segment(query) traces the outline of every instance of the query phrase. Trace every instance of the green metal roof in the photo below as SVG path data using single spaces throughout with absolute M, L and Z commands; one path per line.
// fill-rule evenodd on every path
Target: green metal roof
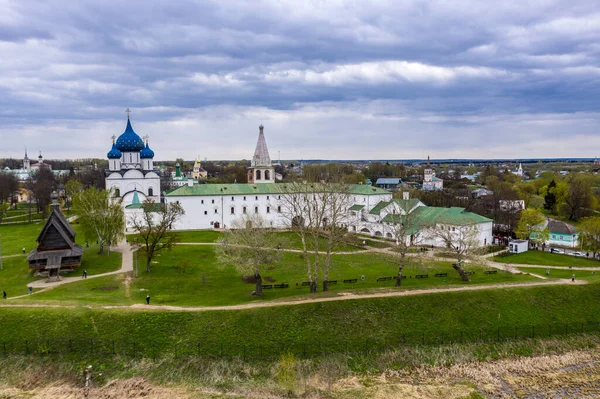
M 196 184 L 192 187 L 184 186 L 175 189 L 166 193 L 165 196 L 169 197 L 188 196 L 205 196 L 228 195 L 243 195 L 266 194 L 284 194 L 292 185 L 284 183 L 241 184 Z M 353 184 L 355 185 L 347 185 L 349 194 L 366 195 L 373 195 L 390 194 L 388 191 L 367 185 Z M 311 188 L 313 184 L 307 183 L 304 187 L 307 192 L 311 192 Z
M 355 204 L 350 207 L 351 212 L 352 211 L 359 211 L 364 208 L 364 205 Z
M 392 201 L 397 204 L 400 208 L 407 212 L 414 208 L 420 201 L 418 198 L 407 199 L 409 200 L 399 199 L 393 199 Z
M 417 220 L 417 224 L 423 227 L 426 226 L 432 226 L 438 223 L 445 224 L 463 226 L 492 221 L 493 220 L 468 211 L 463 208 L 457 207 L 446 208 L 438 207 L 432 207 L 420 206 L 410 214 L 415 216 Z M 383 218 L 382 222 L 397 222 L 399 219 L 394 215 L 389 214 Z
M 376 206 L 369 211 L 370 214 L 376 215 L 380 215 L 381 210 L 382 210 L 391 203 L 393 202 L 391 201 L 380 201 Z

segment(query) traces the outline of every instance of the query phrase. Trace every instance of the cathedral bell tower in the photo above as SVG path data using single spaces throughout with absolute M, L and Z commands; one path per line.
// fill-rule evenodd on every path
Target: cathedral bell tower
M 270 158 L 264 135 L 264 129 L 263 125 L 259 125 L 259 135 L 254 155 L 251 162 L 251 166 L 248 169 L 248 184 L 269 183 L 275 183 L 275 171 Z

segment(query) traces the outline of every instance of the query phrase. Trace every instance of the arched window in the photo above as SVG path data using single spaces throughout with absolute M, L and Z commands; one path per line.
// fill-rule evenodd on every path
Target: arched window
M 256 180 L 261 180 L 261 172 L 262 171 L 258 170 L 256 172 Z
M 149 189 L 148 187 L 148 196 L 153 196 L 153 190 L 151 186 Z
M 116 188 L 114 192 L 114 197 L 120 197 L 120 189 L 118 188 Z
M 270 171 L 268 170 L 266 170 L 264 176 L 265 180 L 270 180 Z

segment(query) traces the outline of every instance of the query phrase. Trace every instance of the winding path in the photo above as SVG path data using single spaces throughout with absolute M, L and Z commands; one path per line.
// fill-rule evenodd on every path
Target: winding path
M 359 294 L 348 292 L 335 292 L 335 296 L 306 298 L 295 300 L 275 300 L 267 302 L 256 302 L 244 304 L 227 306 L 204 306 L 194 307 L 159 305 L 150 305 L 136 304 L 129 306 L 98 306 L 98 308 L 109 309 L 148 309 L 168 311 L 200 311 L 223 310 L 240 310 L 257 308 L 295 305 L 346 300 L 424 295 L 428 294 L 452 292 L 475 291 L 503 288 L 516 288 L 552 285 L 578 285 L 587 284 L 586 280 L 578 280 L 574 282 L 568 279 L 554 279 L 550 280 L 541 275 L 531 274 L 531 275 L 545 281 L 534 282 L 463 286 L 445 288 L 413 289 L 398 291 L 390 291 L 367 294 Z M 87 276 L 88 279 L 125 273 L 133 271 L 133 251 L 128 242 L 124 241 L 113 247 L 113 251 L 122 253 L 122 267 L 116 271 Z M 488 256 L 483 256 L 483 265 L 513 273 L 519 273 L 518 267 L 548 268 L 570 270 L 600 270 L 600 268 L 572 268 L 557 266 L 527 265 L 507 265 L 487 260 Z M 61 285 L 82 281 L 82 277 L 65 277 L 59 281 L 48 283 L 41 279 L 28 284 L 29 287 L 38 288 L 33 294 L 40 293 Z M 368 248 L 362 251 L 354 251 L 336 252 L 335 255 L 348 255 L 372 252 L 389 253 L 393 248 Z M 1 307 L 62 307 L 73 308 L 78 307 L 69 305 L 9 304 L 0 306 Z M 209 243 L 180 243 L 177 245 L 220 245 L 214 241 Z M 437 258 L 432 251 L 428 258 L 434 260 L 449 261 L 449 258 Z M 302 252 L 301 250 L 291 249 L 278 249 L 284 252 Z M 7 298 L 10 300 L 30 296 L 28 295 Z M 24 256 L 20 254 L 11 256 Z M 496 254 L 488 254 L 492 256 Z
M 97 306 L 85 306 L 89 308 L 110 309 L 126 309 L 172 311 L 199 312 L 210 311 L 228 311 L 287 306 L 348 300 L 412 296 L 439 293 L 446 293 L 470 291 L 477 291 L 502 288 L 515 288 L 560 285 L 580 285 L 587 284 L 586 280 L 573 282 L 569 280 L 562 279 L 545 282 L 513 283 L 471 286 L 466 286 L 446 288 L 424 289 L 416 289 L 400 291 L 375 293 L 371 294 L 356 294 L 348 292 L 337 292 L 336 296 L 326 297 L 305 298 L 297 300 L 277 300 L 266 302 L 256 302 L 238 305 L 218 306 L 200 306 L 196 307 L 184 306 L 154 305 L 136 304 L 128 306 L 121 305 Z M 70 305 L 15 304 L 8 305 L 0 305 L 0 308 L 4 307 L 21 308 L 39 308 L 43 307 L 60 308 L 76 308 L 82 306 Z

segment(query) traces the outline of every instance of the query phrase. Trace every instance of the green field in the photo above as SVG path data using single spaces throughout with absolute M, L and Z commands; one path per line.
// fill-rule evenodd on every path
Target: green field
M 498 263 L 515 264 L 543 265 L 548 266 L 562 266 L 585 267 L 600 267 L 600 261 L 583 257 L 577 257 L 568 255 L 537 251 L 529 251 L 519 254 L 508 254 L 504 256 L 497 256 L 492 259 Z
M 213 246 L 190 246 L 180 245 L 158 257 L 150 273 L 146 273 L 144 259 L 139 259 L 139 277 L 132 279 L 128 296 L 121 290 L 113 290 L 109 287 L 120 287 L 124 284 L 121 276 L 112 276 L 91 280 L 85 284 L 68 284 L 26 299 L 38 301 L 60 301 L 64 303 L 84 303 L 88 301 L 99 302 L 95 297 L 110 298 L 110 303 L 143 303 L 147 294 L 151 295 L 153 304 L 188 306 L 205 306 L 232 305 L 256 301 L 267 301 L 279 299 L 338 295 L 340 291 L 360 293 L 385 288 L 393 290 L 395 281 L 376 281 L 381 277 L 391 277 L 397 273 L 396 266 L 384 255 L 369 253 L 360 253 L 349 255 L 333 255 L 329 280 L 337 280 L 338 284 L 330 285 L 330 293 L 308 294 L 308 287 L 301 285 L 305 280 L 304 263 L 299 253 L 284 253 L 281 261 L 266 268 L 262 275 L 264 284 L 277 284 L 286 283 L 291 286 L 286 289 L 266 289 L 262 298 L 253 297 L 249 294 L 254 290 L 254 284 L 245 282 L 232 266 L 217 267 Z M 499 271 L 494 275 L 486 275 L 482 266 L 470 266 L 466 269 L 475 272 L 470 283 L 463 283 L 449 262 L 428 261 L 417 265 L 406 266 L 404 272 L 407 277 L 403 282 L 401 289 L 429 288 L 453 285 L 466 285 L 531 281 L 539 280 L 527 275 L 516 275 Z M 185 270 L 174 267 L 186 259 L 192 260 Z M 346 279 L 357 279 L 357 283 L 342 283 Z M 433 277 L 437 273 L 447 273 L 448 277 Z M 414 278 L 418 274 L 429 274 L 428 278 Z
M 7 256 L 5 255 L 21 254 L 24 247 L 27 254 L 32 250 L 36 248 L 37 244 L 35 240 L 43 227 L 43 223 L 28 224 L 0 224 L 0 234 L 2 241 L 2 255 Z M 79 243 L 82 240 L 78 240 Z
M 557 286 L 501 289 L 455 293 L 444 293 L 407 297 L 364 299 L 245 310 L 190 312 L 180 312 L 78 308 L 60 309 L 5 308 L 0 313 L 0 341 L 9 343 L 9 350 L 23 350 L 23 340 L 30 340 L 31 347 L 36 348 L 35 339 L 43 342 L 57 338 L 85 339 L 86 349 L 93 338 L 100 345 L 115 340 L 120 350 L 131 351 L 135 342 L 137 352 L 158 355 L 186 352 L 220 355 L 241 355 L 243 347 L 258 357 L 258 348 L 266 354 L 287 351 L 330 352 L 399 345 L 401 339 L 413 343 L 430 342 L 445 342 L 463 337 L 465 341 L 480 339 L 478 334 L 494 337 L 527 336 L 537 331 L 537 335 L 560 332 L 578 332 L 595 326 L 600 317 L 599 285 L 593 284 L 580 286 Z

